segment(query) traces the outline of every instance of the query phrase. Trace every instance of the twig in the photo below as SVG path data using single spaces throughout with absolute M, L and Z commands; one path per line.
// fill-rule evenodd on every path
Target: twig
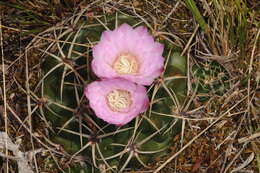
M 244 143 L 252 140 L 256 138 L 260 137 L 260 132 L 256 133 L 250 136 L 240 138 L 239 140 L 238 138 L 238 143 Z

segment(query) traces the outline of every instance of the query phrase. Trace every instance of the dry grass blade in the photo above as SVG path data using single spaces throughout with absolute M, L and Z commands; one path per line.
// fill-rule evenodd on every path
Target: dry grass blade
M 4 108 L 3 113 L 5 126 L 6 138 L 9 136 L 7 136 L 8 134 L 8 124 L 7 109 L 7 105 L 6 88 L 6 82 L 5 77 L 6 73 L 5 68 L 6 70 L 5 65 L 4 52 L 3 41 L 2 24 L 2 13 L 0 13 L 0 43 L 1 53 L 2 69 L 2 74 L 3 84 L 2 89 L 3 87 L 2 95 L 3 93 Z M 8 173 L 9 169 L 9 164 L 8 166 L 9 162 L 7 158 L 6 166 L 6 170 Z M 7 147 L 6 147 L 5 151 L 5 155 L 9 156 L 8 155 L 8 151 Z M 5 141 L 5 146 L 7 146 L 7 141 Z
M 208 117 L 202 118 L 191 118 L 185 117 L 180 115 L 182 114 L 175 113 L 177 114 L 168 114 L 157 112 L 153 112 L 155 111 L 151 112 L 157 115 L 166 116 L 175 118 L 184 120 L 197 121 L 211 120 L 215 120 L 217 118 L 213 117 L 210 117 L 206 118 Z
M 188 147 L 198 138 L 202 135 L 216 123 L 223 118 L 233 109 L 240 103 L 246 99 L 248 97 L 245 97 L 237 103 L 224 113 L 220 116 L 213 122 L 207 127 L 203 130 L 196 136 L 181 148 L 181 149 L 168 159 L 153 172 L 156 173 L 157 173 L 163 168 L 171 161 Z
M 10 111 L 21 125 L 21 127 L 22 125 L 24 129 L 25 128 L 28 133 L 37 141 L 44 147 L 48 149 L 48 150 L 58 154 L 62 154 L 58 152 L 54 149 L 50 147 L 39 139 L 35 134 L 30 131 L 30 127 L 29 129 L 22 121 L 14 110 L 7 104 L 7 108 L 9 112 Z
M 242 149 L 240 149 L 240 150 L 231 161 L 226 167 L 224 171 L 223 172 L 223 173 L 227 173 L 230 168 L 236 159 L 240 156 L 242 152 L 246 147 L 248 143 L 249 142 L 245 143 L 244 144 Z
M 239 165 L 237 168 L 233 169 L 230 173 L 234 173 L 239 171 L 245 167 L 252 162 L 255 156 L 254 152 L 253 154 L 252 152 L 249 157 L 245 160 L 243 164 Z
M 30 88 L 29 77 L 29 74 L 30 76 L 29 71 L 28 56 L 27 51 L 28 51 L 26 48 L 25 52 L 26 50 L 25 57 L 25 80 L 26 78 L 25 84 L 27 96 L 27 110 L 29 118 L 29 127 L 31 132 L 33 131 L 32 122 L 32 118 L 31 101 L 30 92 L 31 92 Z M 38 167 L 37 161 L 35 155 L 33 155 L 33 160 L 35 165 L 36 171 L 37 173 L 39 172 Z M 34 150 L 35 150 L 33 138 L 30 132 L 31 137 L 30 135 L 30 138 L 33 151 Z
M 184 55 L 187 50 L 188 50 L 190 45 L 192 41 L 195 36 L 196 32 L 197 33 L 199 26 L 200 25 L 197 25 L 193 32 L 193 33 L 188 42 L 185 46 L 185 47 L 182 52 L 181 55 L 182 57 Z
M 245 137 L 238 139 L 238 143 L 243 143 L 248 142 L 256 138 L 259 138 L 260 136 L 260 132 L 253 134 L 247 137 Z
M 162 22 L 162 24 L 166 22 L 171 15 L 172 15 L 175 10 L 176 12 L 176 10 L 178 7 L 180 3 L 179 0 L 174 6 L 172 9 L 167 15 Z

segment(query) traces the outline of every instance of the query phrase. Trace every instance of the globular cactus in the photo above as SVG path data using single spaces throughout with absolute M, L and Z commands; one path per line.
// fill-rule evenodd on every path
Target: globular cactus
M 128 168 L 149 167 L 148 164 L 158 157 L 165 156 L 173 142 L 173 138 L 180 130 L 181 120 L 175 119 L 172 115 L 178 108 L 181 112 L 181 107 L 184 102 L 186 94 L 186 58 L 180 55 L 168 40 L 156 38 L 164 44 L 165 69 L 162 76 L 155 81 L 151 86 L 147 87 L 150 100 L 150 106 L 147 111 L 126 125 L 119 127 L 107 123 L 97 118 L 88 105 L 88 100 L 83 96 L 84 87 L 98 78 L 91 71 L 90 64 L 92 57 L 92 48 L 99 40 L 102 32 L 108 29 L 112 30 L 117 26 L 123 23 L 127 23 L 134 27 L 141 25 L 146 25 L 140 18 L 118 12 L 115 14 L 95 17 L 88 21 L 82 12 L 59 25 L 44 32 L 39 36 L 47 38 L 48 42 L 35 41 L 35 44 L 42 43 L 42 45 L 37 47 L 43 57 L 41 79 L 35 90 L 42 103 L 39 107 L 38 112 L 44 120 L 49 126 L 52 131 L 50 137 L 53 142 L 61 144 L 71 157 L 71 161 L 81 156 L 84 163 L 67 170 L 73 172 L 100 172 L 104 169 L 116 172 L 121 172 Z
M 230 89 L 231 82 L 229 79 L 229 75 L 225 68 L 216 61 L 209 61 L 204 64 L 205 65 L 198 64 L 194 64 L 192 67 L 192 71 L 194 82 L 193 88 L 195 89 L 197 84 L 197 92 L 201 94 L 198 95 L 200 101 L 205 101 L 209 99 L 212 95 L 222 96 L 225 93 Z

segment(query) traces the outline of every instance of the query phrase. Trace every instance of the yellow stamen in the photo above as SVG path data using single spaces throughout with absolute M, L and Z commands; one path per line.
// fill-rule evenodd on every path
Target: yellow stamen
M 112 111 L 121 112 L 130 107 L 132 103 L 131 96 L 130 92 L 129 92 L 125 90 L 116 89 L 108 93 L 106 98 L 109 107 Z
M 139 66 L 135 56 L 134 56 L 130 54 L 123 54 L 119 56 L 118 57 L 115 61 L 113 65 L 113 69 L 115 69 L 115 71 L 119 74 L 134 74 L 138 72 L 138 70 Z

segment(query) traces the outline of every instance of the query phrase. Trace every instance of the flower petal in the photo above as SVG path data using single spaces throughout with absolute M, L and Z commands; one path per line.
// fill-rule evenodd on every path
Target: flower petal
M 116 78 L 114 79 L 105 79 L 101 81 L 96 81 L 91 83 L 85 88 L 84 93 L 88 99 L 91 107 L 94 111 L 97 117 L 98 117 L 111 124 L 119 125 L 123 125 L 129 122 L 141 113 L 147 110 L 149 104 L 149 100 L 146 91 L 145 87 L 136 84 L 124 79 Z M 116 90 L 125 91 L 130 93 L 130 97 L 131 103 L 128 108 L 123 111 L 119 111 L 111 109 L 109 105 L 109 101 L 107 98 L 108 94 Z
M 113 78 L 117 77 L 122 78 L 129 80 L 138 84 L 146 85 L 150 85 L 161 73 L 164 65 L 164 59 L 162 55 L 164 47 L 161 43 L 155 42 L 152 36 L 144 26 L 139 26 L 134 29 L 127 24 L 123 24 L 119 26 L 119 27 L 112 31 L 103 31 L 100 42 L 93 48 L 93 59 L 92 68 L 94 72 L 98 77 L 103 78 Z M 137 72 L 132 72 L 131 70 L 128 74 L 123 74 L 114 69 L 113 65 L 118 58 L 121 54 L 130 54 L 136 57 L 136 61 L 139 68 Z M 133 63 L 126 62 L 129 66 Z

